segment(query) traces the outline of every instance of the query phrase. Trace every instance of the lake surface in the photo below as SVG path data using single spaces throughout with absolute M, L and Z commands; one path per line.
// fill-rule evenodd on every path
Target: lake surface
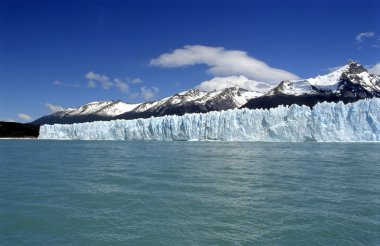
M 246 143 L 220 142 L 145 142 L 0 140 L 0 245 L 59 245 L 63 244 L 86 245 L 348 245 L 380 245 L 380 143 L 359 144 L 345 143 Z

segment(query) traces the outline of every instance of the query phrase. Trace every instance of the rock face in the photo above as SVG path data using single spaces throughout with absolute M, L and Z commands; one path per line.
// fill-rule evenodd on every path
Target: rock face
M 39 134 L 40 125 L 28 124 L 24 124 L 12 122 L 0 122 L 0 138 L 37 138 Z
M 327 142 L 374 141 L 380 141 L 380 98 L 361 100 L 351 104 L 337 103 L 319 103 L 312 108 L 304 106 L 293 105 L 289 107 L 280 106 L 269 110 L 255 109 L 235 109 L 224 111 L 216 111 L 205 113 L 186 114 L 182 116 L 173 115 L 146 119 L 119 120 L 63 125 L 45 125 L 41 126 L 39 138 L 44 139 L 104 140 L 160 140 L 195 141 L 209 140 L 232 141 L 269 141 L 273 142 L 286 141 L 298 142 L 309 141 Z
M 304 80 L 283 81 L 277 86 L 262 96 L 251 99 L 246 104 L 241 107 L 246 108 L 254 109 L 258 108 L 267 109 L 276 107 L 280 105 L 290 105 L 294 104 L 312 107 L 319 102 L 336 102 L 341 101 L 345 103 L 354 102 L 362 99 L 369 98 L 380 97 L 380 77 L 370 73 L 361 65 L 355 62 L 351 61 L 347 65 L 329 74 Z

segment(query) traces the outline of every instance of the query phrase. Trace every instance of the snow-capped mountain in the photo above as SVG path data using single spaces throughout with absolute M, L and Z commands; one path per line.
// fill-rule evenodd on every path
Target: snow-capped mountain
M 69 108 L 55 113 L 51 115 L 41 117 L 32 123 L 37 124 L 42 124 L 65 123 L 74 123 L 90 121 L 103 120 L 107 120 L 111 119 L 115 116 L 128 112 L 134 109 L 141 104 L 128 104 L 119 100 L 117 101 L 108 101 L 92 102 L 84 105 L 77 108 Z
M 65 110 L 56 113 L 63 116 L 68 115 L 85 115 L 94 114 L 106 116 L 112 116 L 121 114 L 132 110 L 141 104 L 128 104 L 119 100 L 117 101 L 110 101 L 92 102 L 82 106 L 78 108 L 69 108 Z
M 191 89 L 156 101 L 137 104 L 128 104 L 121 101 L 116 101 L 94 102 L 84 105 L 78 108 L 71 108 L 57 112 L 51 115 L 45 116 L 32 123 L 39 124 L 70 123 L 77 123 L 103 120 L 122 119 L 148 118 L 152 116 L 175 115 L 182 115 L 186 113 L 199 113 L 213 111 L 217 111 L 238 108 L 245 104 L 249 99 L 263 95 L 266 90 L 255 91 L 251 91 L 235 86 L 221 90 L 216 90 L 209 92 L 201 91 L 197 89 Z M 267 88 L 271 88 L 268 84 Z
M 290 104 L 306 105 L 312 107 L 319 102 L 335 102 L 342 101 L 345 103 L 352 102 L 366 98 L 380 97 L 380 76 L 370 74 L 362 65 L 350 60 L 348 64 L 329 74 L 304 80 L 291 80 L 283 81 L 277 86 L 262 96 L 250 100 L 242 107 L 255 108 L 273 108 L 282 105 L 292 105 Z
M 179 105 L 187 103 L 198 99 L 204 97 L 207 93 L 203 91 L 201 91 L 194 89 L 190 89 L 190 90 L 179 93 L 172 96 L 161 99 L 157 101 L 143 103 L 134 110 L 136 112 L 156 111 L 161 108 L 166 106 L 175 105 Z
M 251 91 L 235 86 L 219 91 L 204 92 L 197 89 L 193 89 L 153 102 L 143 103 L 135 109 L 129 112 L 123 114 L 116 117 L 118 119 L 124 119 L 147 118 L 152 116 L 175 115 L 182 115 L 186 113 L 200 113 L 238 108 L 245 104 L 249 99 L 263 95 L 263 92 Z

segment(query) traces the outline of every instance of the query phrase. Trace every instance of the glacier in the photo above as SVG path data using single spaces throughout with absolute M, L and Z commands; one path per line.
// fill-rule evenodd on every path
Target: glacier
M 145 119 L 102 121 L 85 123 L 69 124 L 41 125 L 39 139 L 84 140 L 123 140 L 194 141 L 212 140 L 227 141 L 259 141 L 282 142 L 303 142 L 307 141 L 328 142 L 355 142 L 380 141 L 380 98 L 360 100 L 354 103 L 345 104 L 341 103 L 319 103 L 312 108 L 296 105 L 279 107 L 267 110 L 261 109 L 237 109 L 204 113 L 186 114 L 182 116 L 174 115 Z

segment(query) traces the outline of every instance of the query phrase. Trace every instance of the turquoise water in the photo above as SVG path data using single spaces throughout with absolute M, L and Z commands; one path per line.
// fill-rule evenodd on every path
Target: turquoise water
M 142 142 L 1 140 L 0 145 L 0 245 L 239 245 L 380 245 L 380 144 L 292 143 L 239 143 L 217 142 Z

